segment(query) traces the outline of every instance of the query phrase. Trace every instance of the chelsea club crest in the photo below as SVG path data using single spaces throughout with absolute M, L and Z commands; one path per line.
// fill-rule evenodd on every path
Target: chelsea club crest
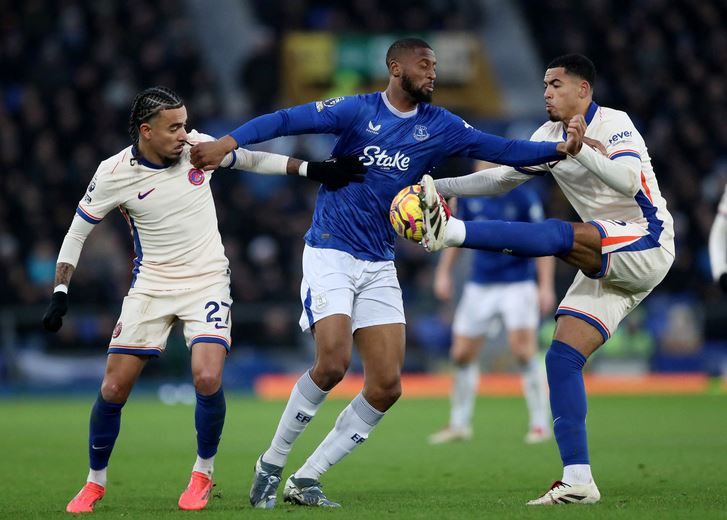
M 427 139 L 430 135 L 426 126 L 422 125 L 416 125 L 413 134 L 414 139 L 418 141 L 422 141 Z

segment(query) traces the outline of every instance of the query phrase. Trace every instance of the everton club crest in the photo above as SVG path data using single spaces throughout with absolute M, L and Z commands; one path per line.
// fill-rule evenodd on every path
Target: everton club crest
M 429 138 L 430 135 L 426 126 L 422 125 L 416 125 L 413 134 L 414 139 L 418 141 L 423 141 Z

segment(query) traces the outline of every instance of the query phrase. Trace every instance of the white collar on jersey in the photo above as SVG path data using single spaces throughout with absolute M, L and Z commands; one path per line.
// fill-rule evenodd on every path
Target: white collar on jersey
M 418 104 L 412 111 L 404 112 L 400 111 L 393 106 L 388 99 L 385 90 L 381 94 L 382 99 L 384 103 L 391 112 L 395 115 L 402 118 L 408 118 L 412 117 L 416 115 L 418 111 Z

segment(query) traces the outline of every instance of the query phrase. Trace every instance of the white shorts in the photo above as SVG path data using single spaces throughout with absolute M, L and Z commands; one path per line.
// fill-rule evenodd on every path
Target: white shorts
M 534 281 L 524 281 L 511 283 L 483 284 L 468 282 L 465 286 L 454 316 L 453 331 L 454 335 L 469 337 L 480 337 L 486 335 L 496 318 L 501 318 L 507 331 L 522 329 L 534 329 L 538 326 L 539 312 L 537 294 L 537 287 Z
M 230 314 L 232 302 L 228 280 L 201 290 L 176 291 L 153 291 L 132 289 L 124 299 L 120 317 L 114 329 L 107 353 L 159 356 L 165 348 L 170 331 L 177 319 L 183 322 L 186 345 L 190 348 L 196 343 L 219 343 L 229 352 L 231 344 L 231 324 Z
M 664 278 L 672 265 L 674 257 L 649 235 L 648 229 L 637 224 L 611 220 L 590 222 L 598 228 L 602 238 L 602 270 L 594 277 L 588 277 L 579 271 L 555 314 L 577 316 L 592 325 L 600 332 L 606 342 L 618 325 Z
M 393 323 L 405 323 L 401 290 L 393 261 L 370 261 L 360 260 L 347 253 L 338 250 L 313 247 L 306 245 L 302 256 L 303 276 L 301 287 L 301 299 L 304 307 L 300 320 L 301 329 L 308 332 L 319 319 L 336 314 L 348 315 L 352 321 L 352 332 L 363 327 Z

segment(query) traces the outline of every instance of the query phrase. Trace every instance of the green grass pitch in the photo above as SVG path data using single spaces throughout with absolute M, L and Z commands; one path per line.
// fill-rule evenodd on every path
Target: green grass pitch
M 394 407 L 364 445 L 323 477 L 324 491 L 344 507 L 337 511 L 308 509 L 282 504 L 282 485 L 275 511 L 251 510 L 247 498 L 254 461 L 269 441 L 284 404 L 228 395 L 227 421 L 217 461 L 215 495 L 203 513 L 177 511 L 176 500 L 187 482 L 195 454 L 192 406 L 166 406 L 149 397 L 133 396 L 124 410 L 121 435 L 110 463 L 108 494 L 97 506 L 94 516 L 113 518 L 291 518 L 313 517 L 368 518 L 639 518 L 727 518 L 727 396 L 720 395 L 644 397 L 594 397 L 589 399 L 589 440 L 594 473 L 603 497 L 599 505 L 528 508 L 524 504 L 560 476 L 560 463 L 555 442 L 530 447 L 522 442 L 526 427 L 524 401 L 514 398 L 480 398 L 477 405 L 474 442 L 431 447 L 426 444 L 427 435 L 447 422 L 447 400 L 403 400 Z M 3 452 L 0 518 L 68 518 L 62 509 L 84 482 L 87 470 L 87 422 L 93 396 L 83 399 L 33 399 L 0 401 L 0 444 Z M 283 478 L 299 466 L 331 426 L 346 401 L 328 401 L 296 445 Z

